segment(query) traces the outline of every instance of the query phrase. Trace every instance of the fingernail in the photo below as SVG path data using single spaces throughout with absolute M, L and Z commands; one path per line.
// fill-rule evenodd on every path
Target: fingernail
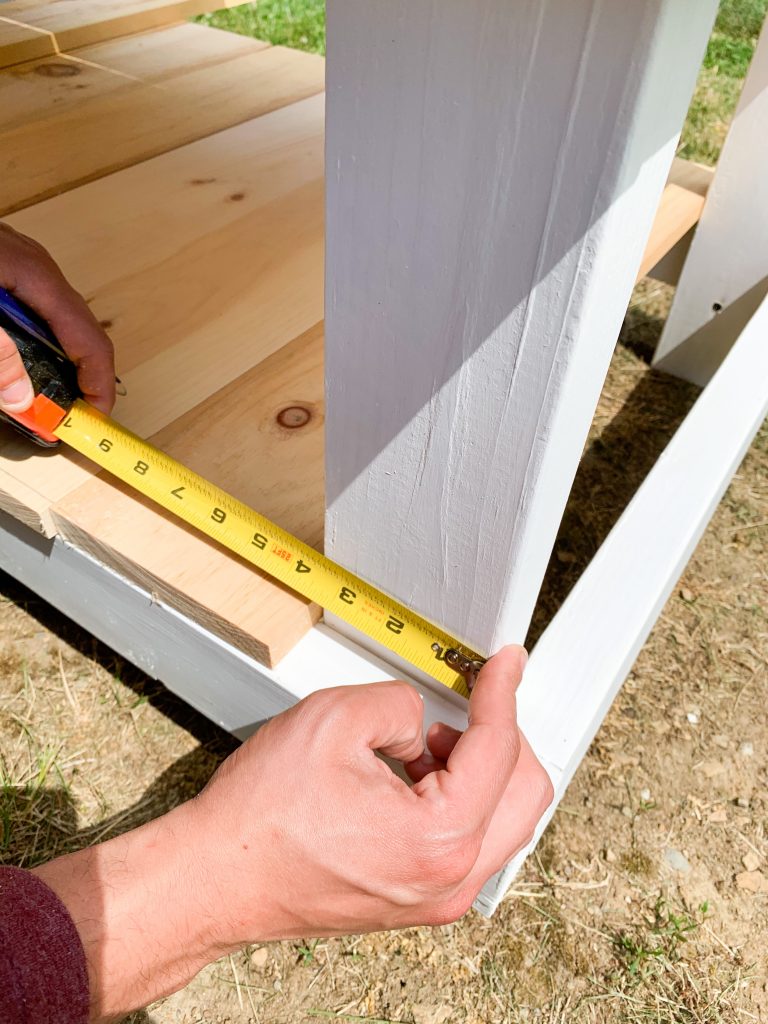
M 34 392 L 31 383 L 28 379 L 20 379 L 0 390 L 0 409 L 9 412 L 20 412 L 26 410 L 31 404 L 34 399 Z
M 522 665 L 523 669 L 524 669 L 529 659 L 529 655 L 527 650 L 524 647 L 522 650 Z

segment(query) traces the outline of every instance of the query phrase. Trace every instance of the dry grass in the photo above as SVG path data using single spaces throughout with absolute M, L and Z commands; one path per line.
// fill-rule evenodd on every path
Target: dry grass
M 473 913 L 454 926 L 337 940 L 254 947 L 209 967 L 184 991 L 132 1019 L 156 1024 L 245 1021 L 282 1024 L 314 1020 L 405 1022 L 409 1024 L 553 1022 L 636 1024 L 647 1021 L 691 1024 L 768 1019 L 767 966 L 763 938 L 768 927 L 768 897 L 739 888 L 735 880 L 749 854 L 768 875 L 765 669 L 768 662 L 768 523 L 768 429 L 762 429 L 601 729 L 552 824 L 509 898 L 489 923 Z M 2 795 L 0 835 L 5 860 L 28 864 L 131 827 L 196 792 L 234 742 L 7 578 L 0 613 Z M 669 299 L 669 290 L 646 281 L 638 290 L 612 363 L 535 619 L 534 633 L 542 628 L 626 503 L 635 485 L 695 398 L 695 389 L 649 370 L 645 361 Z M 680 873 L 664 857 L 670 847 L 685 857 L 691 869 Z
M 471 914 L 453 926 L 333 940 L 253 947 L 208 967 L 186 990 L 131 1018 L 134 1024 L 298 1024 L 303 1021 L 364 1021 L 368 1024 L 646 1024 L 709 1024 L 768 1020 L 768 895 L 740 887 L 736 878 L 749 867 L 768 875 L 768 722 L 766 696 L 768 653 L 768 428 L 762 428 L 643 650 L 535 854 L 492 921 Z M 0 847 L 6 862 L 29 865 L 119 832 L 164 811 L 198 790 L 234 741 L 6 577 L 0 607 Z M 557 608 L 696 397 L 695 388 L 649 370 L 647 363 L 672 294 L 667 287 L 644 281 L 636 291 L 608 375 L 532 626 L 532 642 Z M 745 10 L 758 25 L 766 0 L 725 0 L 718 32 L 735 43 L 729 51 L 719 39 L 701 78 L 684 140 L 686 156 L 715 158 L 740 85 L 734 69 L 755 34 L 737 37 Z M 262 11 L 271 17 L 284 0 L 274 0 Z

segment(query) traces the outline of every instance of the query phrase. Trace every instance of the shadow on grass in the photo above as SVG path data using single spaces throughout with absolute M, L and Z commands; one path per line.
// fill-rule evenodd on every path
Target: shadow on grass
M 44 630 L 48 631 L 86 658 L 99 665 L 174 722 L 195 737 L 198 742 L 206 746 L 219 745 L 224 756 L 239 744 L 232 736 L 167 689 L 158 681 L 148 676 L 61 612 L 11 576 L 0 571 L 0 597 L 16 604 L 36 620 Z
M 628 396 L 620 410 L 598 436 L 588 443 L 578 469 L 544 579 L 526 642 L 530 650 L 566 598 L 649 472 L 696 400 L 701 390 L 685 381 L 649 369 Z M 646 339 L 629 336 L 621 342 L 635 354 L 646 360 L 652 350 Z M 648 522 L 645 529 L 652 531 L 655 524 Z
M 23 787 L 6 785 L 0 786 L 0 864 L 10 864 L 30 868 L 53 857 L 75 851 L 125 832 L 155 818 L 195 795 L 210 776 L 225 755 L 225 750 L 217 744 L 213 747 L 201 746 L 180 758 L 157 778 L 137 802 L 125 811 L 107 818 L 92 827 L 80 829 L 71 796 L 64 787 L 37 787 L 33 784 Z M 155 1024 L 154 1019 L 143 1010 L 130 1014 L 125 1024 Z

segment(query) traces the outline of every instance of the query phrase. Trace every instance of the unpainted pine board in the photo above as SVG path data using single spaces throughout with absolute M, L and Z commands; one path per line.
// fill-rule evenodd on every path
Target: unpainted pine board
M 281 47 L 269 47 L 159 82 L 142 83 L 102 96 L 94 96 L 73 108 L 48 114 L 0 134 L 3 156 L 0 212 L 6 214 L 173 149 L 323 91 L 323 58 Z
M 93 95 L 103 96 L 133 83 L 131 79 L 101 67 L 76 60 L 66 55 L 58 54 L 0 69 L 0 145 L 4 146 L 4 134 L 18 125 L 30 125 L 42 117 L 49 117 L 80 104 Z M 10 164 L 12 155 L 6 151 L 3 160 Z M 0 200 L 5 193 L 0 184 Z
M 318 325 L 152 438 L 159 447 L 305 540 L 319 547 L 322 541 L 323 497 L 322 325 Z M 268 665 L 275 664 L 319 616 L 319 610 L 124 487 L 105 476 L 94 479 L 58 503 L 51 511 L 59 535 L 159 597 L 200 624 Z M 290 426 L 301 414 L 309 414 L 303 425 Z
M 270 46 L 267 42 L 192 22 L 183 22 L 178 24 L 142 32 L 74 49 L 68 55 L 144 81 L 158 81 L 191 70 L 222 62 Z
M 716 0 L 639 0 L 627 5 L 588 0 L 540 4 L 489 0 L 439 5 L 390 0 L 385 5 L 328 0 L 327 115 L 326 465 L 327 489 L 326 549 L 329 555 L 483 653 L 524 638 L 665 181 L 716 12 Z
M 638 281 L 650 271 L 698 221 L 704 205 L 704 198 L 696 193 L 670 182 L 665 186 L 637 276 Z
M 715 173 L 715 168 L 697 162 L 676 157 L 673 161 L 667 183 L 672 183 L 696 193 L 704 198 L 707 194 Z
M 75 452 L 45 452 L 22 437 L 6 425 L 0 425 L 0 507 L 37 533 L 51 536 L 54 531 L 49 512 L 52 503 L 87 481 L 97 472 L 97 468 Z
M 182 415 L 320 321 L 323 314 L 323 98 L 318 95 L 68 193 L 7 218 L 11 225 L 42 242 L 54 255 L 76 287 L 84 293 L 115 341 L 118 368 L 129 395 L 118 400 L 115 417 L 147 437 Z M 6 430 L 0 440 L 0 491 L 17 506 L 32 489 L 43 498 L 27 507 L 27 518 L 42 532 L 50 532 L 46 508 L 82 483 L 82 475 L 71 470 L 65 455 L 18 457 L 16 440 Z
M 185 23 L 82 48 L 70 54 L 59 54 L 15 65 L 0 71 L 0 141 L 5 131 L 18 126 L 31 126 L 34 121 L 58 116 L 94 97 L 104 97 L 116 90 L 134 88 L 141 82 L 158 81 L 263 49 L 269 44 L 193 23 Z
M 2 7 L 3 19 L 11 19 L 47 35 L 53 42 L 53 52 L 64 51 L 172 23 L 221 7 L 232 6 L 231 0 L 118 0 L 58 0 L 52 3 L 41 3 L 37 0 L 11 0 Z M 17 61 L 33 59 L 43 54 L 31 51 L 35 38 L 30 38 L 28 46 L 17 46 L 14 56 Z
M 323 335 L 322 324 L 318 324 L 232 383 L 151 437 L 154 444 L 318 550 L 322 549 L 324 508 L 324 470 Z
M 646 275 L 690 230 L 698 221 L 704 206 L 705 197 L 714 173 L 713 169 L 675 157 L 657 210 L 638 274 L 638 280 Z
M 56 54 L 57 50 L 54 38 L 50 33 L 22 24 L 5 17 L 0 17 L 0 68 L 13 65 L 23 61 L 27 61 Z

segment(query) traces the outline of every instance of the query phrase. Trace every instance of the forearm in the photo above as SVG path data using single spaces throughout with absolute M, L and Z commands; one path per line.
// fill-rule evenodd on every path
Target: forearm
M 92 1021 L 109 1021 L 174 991 L 189 981 L 204 965 L 225 951 L 217 946 L 217 922 L 211 918 L 210 878 L 194 852 L 199 846 L 199 836 L 193 836 L 194 808 L 188 803 L 134 831 L 107 842 L 61 858 L 35 869 L 35 873 L 56 892 L 68 909 L 79 932 L 88 963 Z

